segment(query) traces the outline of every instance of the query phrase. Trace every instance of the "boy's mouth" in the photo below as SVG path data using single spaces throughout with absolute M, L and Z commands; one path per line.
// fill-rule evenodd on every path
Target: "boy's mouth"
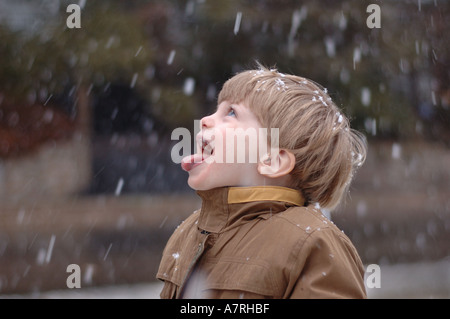
M 198 151 L 199 149 L 200 153 L 196 153 L 186 157 L 182 159 L 181 165 L 182 169 L 188 172 L 194 168 L 195 167 L 201 164 L 208 158 L 214 154 L 214 149 L 213 144 L 211 140 L 207 140 L 202 138 L 201 140 L 197 139 Z

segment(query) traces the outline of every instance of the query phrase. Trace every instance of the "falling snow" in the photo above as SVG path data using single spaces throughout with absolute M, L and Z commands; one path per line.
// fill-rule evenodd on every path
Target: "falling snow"
M 359 47 L 356 47 L 353 52 L 353 67 L 354 71 L 356 69 L 356 65 L 361 61 L 361 51 Z
M 53 249 L 56 237 L 55 235 L 52 235 L 50 240 L 49 244 L 45 257 L 45 263 L 49 263 L 52 256 Z
M 167 59 L 167 64 L 170 65 L 173 63 L 175 57 L 176 51 L 177 50 L 172 50 L 169 55 Z
M 115 191 L 115 196 L 119 196 L 121 193 L 124 183 L 124 179 L 122 178 L 120 178 L 117 184 Z
M 135 73 L 132 78 L 130 85 L 130 88 L 134 88 L 137 80 L 138 79 L 138 75 L 139 74 Z
M 189 77 L 190 78 L 186 78 L 186 79 L 183 86 L 183 91 L 185 95 L 189 96 L 193 94 L 194 93 L 195 85 L 195 81 L 193 78 Z
M 242 16 L 242 12 L 238 12 L 236 15 L 235 23 L 233 33 L 234 31 L 234 35 L 237 35 L 239 31 L 241 23 Z
M 371 99 L 371 92 L 369 88 L 365 87 L 361 89 L 361 101 L 364 106 L 367 107 L 370 105 Z
M 395 159 L 399 159 L 401 155 L 401 146 L 397 143 L 393 143 L 392 148 L 392 158 Z

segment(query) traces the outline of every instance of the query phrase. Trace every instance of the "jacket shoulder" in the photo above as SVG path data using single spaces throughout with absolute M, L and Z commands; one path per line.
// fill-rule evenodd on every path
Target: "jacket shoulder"
M 345 234 L 327 217 L 318 209 L 311 206 L 305 207 L 292 207 L 288 209 L 284 212 L 276 216 L 285 222 L 286 227 L 295 227 L 308 235 L 308 237 L 312 236 L 316 236 L 322 231 L 331 232 L 340 237 L 346 241 L 349 240 Z
M 364 270 L 362 262 L 352 242 L 337 226 L 317 209 L 312 206 L 307 207 L 297 207 L 289 209 L 279 216 L 286 224 L 300 228 L 300 233 L 295 251 L 296 257 L 291 269 L 297 278 L 301 279 L 295 287 L 290 292 L 289 298 L 366 298 L 363 280 L 364 276 Z
M 358 254 L 353 244 L 346 234 L 340 229 L 318 209 L 313 206 L 309 206 L 305 207 L 293 207 L 280 214 L 279 218 L 283 220 L 287 227 L 295 227 L 300 230 L 298 233 L 298 238 L 302 245 L 317 245 L 317 242 L 324 241 L 329 243 L 337 248 L 339 247 L 357 257 L 358 262 L 360 262 Z

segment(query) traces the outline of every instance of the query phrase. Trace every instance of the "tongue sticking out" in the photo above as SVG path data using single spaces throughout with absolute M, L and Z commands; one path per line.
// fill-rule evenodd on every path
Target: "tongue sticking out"
M 188 172 L 193 168 L 198 165 L 202 163 L 203 159 L 203 158 L 202 154 L 193 154 L 182 159 L 181 164 L 182 169 Z

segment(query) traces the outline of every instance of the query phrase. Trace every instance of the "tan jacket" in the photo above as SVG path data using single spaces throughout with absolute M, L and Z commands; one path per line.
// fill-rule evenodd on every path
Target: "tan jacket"
M 312 298 L 366 298 L 364 283 L 364 269 L 356 250 L 346 235 L 316 209 L 312 206 L 303 206 L 304 201 L 299 191 L 282 187 L 227 187 L 197 192 L 202 199 L 202 207 L 185 220 L 175 231 L 169 240 L 164 250 L 157 277 L 165 282 L 160 298 Z

